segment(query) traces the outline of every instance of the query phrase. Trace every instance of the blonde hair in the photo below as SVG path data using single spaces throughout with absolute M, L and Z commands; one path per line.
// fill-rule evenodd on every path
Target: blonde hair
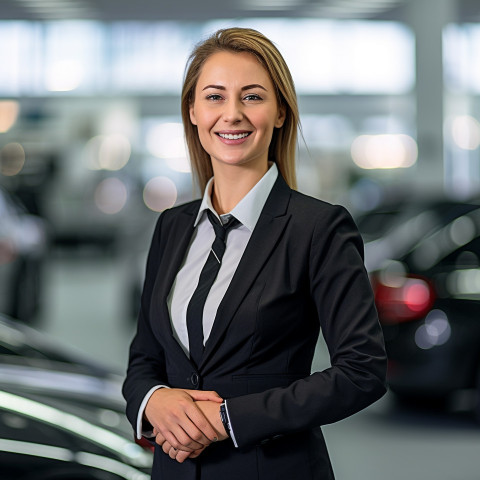
M 186 139 L 193 171 L 202 193 L 208 180 L 213 174 L 210 156 L 203 148 L 200 142 L 196 125 L 193 125 L 190 119 L 190 108 L 195 99 L 195 90 L 203 65 L 210 56 L 220 51 L 226 51 L 236 53 L 245 52 L 253 54 L 267 71 L 275 87 L 278 105 L 285 109 L 285 120 L 282 128 L 275 128 L 269 150 L 269 160 L 274 161 L 283 177 L 291 188 L 296 189 L 295 161 L 297 142 L 297 131 L 299 124 L 299 117 L 296 94 L 293 81 L 288 67 L 279 51 L 269 39 L 256 30 L 244 28 L 230 28 L 219 30 L 195 47 L 187 63 L 181 97 L 181 110 Z

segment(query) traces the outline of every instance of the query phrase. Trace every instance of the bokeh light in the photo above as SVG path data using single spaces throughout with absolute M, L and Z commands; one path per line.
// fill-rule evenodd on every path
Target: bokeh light
M 117 171 L 126 166 L 130 158 L 131 152 L 131 147 L 130 142 L 126 136 L 121 134 L 113 134 L 109 135 L 102 135 L 94 137 L 86 143 L 84 154 L 88 168 L 95 170 L 106 170 Z
M 95 191 L 94 197 L 96 206 L 104 213 L 109 214 L 115 214 L 121 211 L 126 204 L 128 196 L 127 186 L 119 179 L 114 177 L 103 179 L 100 183 L 99 183 Z
M 159 176 L 148 181 L 144 189 L 143 195 L 144 201 L 147 207 L 154 211 L 160 212 L 171 207 L 175 204 L 177 197 L 177 189 L 175 184 L 169 177 Z
M 415 164 L 418 156 L 418 148 L 416 142 L 412 137 L 402 134 L 382 134 L 380 135 L 361 135 L 354 140 L 351 147 L 351 153 L 354 163 L 362 169 L 384 169 L 407 168 Z
M 391 288 L 400 288 L 404 285 L 406 281 L 407 269 L 405 264 L 401 262 L 397 261 L 389 260 L 381 271 L 380 275 L 380 279 L 383 284 Z
M 419 348 L 426 350 L 436 346 L 444 345 L 450 339 L 451 333 L 451 327 L 447 315 L 442 311 L 437 309 L 431 311 L 427 316 L 424 324 L 420 325 L 416 331 L 415 336 L 415 342 Z
M 19 103 L 17 101 L 9 100 L 0 101 L 0 133 L 4 133 L 11 129 L 17 120 L 20 109 Z
M 129 140 L 124 135 L 118 134 L 112 134 L 103 138 L 100 146 L 98 159 L 100 167 L 107 170 L 120 170 L 127 164 L 131 154 L 131 148 Z
M 79 87 L 84 77 L 84 68 L 80 62 L 73 60 L 64 60 L 54 63 L 46 73 L 46 88 L 50 91 L 72 91 Z
M 474 117 L 467 115 L 462 116 L 459 116 L 453 119 L 451 128 L 453 140 L 458 147 L 465 150 L 474 150 L 480 146 L 480 124 Z
M 172 158 L 168 158 L 167 157 L 166 162 L 169 168 L 175 171 L 183 173 L 190 173 L 191 171 L 191 165 L 189 159 L 185 156 L 186 157 Z
M 161 123 L 151 127 L 146 134 L 146 146 L 150 153 L 155 156 L 166 160 L 169 167 L 173 170 L 186 173 L 191 171 L 184 135 L 183 125 L 180 123 Z
M 465 296 L 473 295 L 477 296 L 480 292 L 480 269 L 476 268 L 464 268 L 452 271 L 447 278 L 447 288 L 450 294 L 454 296 Z
M 24 166 L 26 157 L 24 149 L 21 144 L 17 143 L 7 143 L 0 151 L 0 173 L 5 176 L 14 176 L 20 173 Z
M 452 222 L 450 229 L 450 236 L 452 241 L 458 246 L 462 246 L 470 242 L 474 238 L 476 233 L 476 229 L 475 224 L 471 218 L 467 216 L 461 216 Z
M 406 284 L 405 289 L 404 295 L 405 301 L 409 309 L 415 312 L 421 312 L 427 307 L 430 302 L 430 290 L 428 286 L 424 281 L 415 279 L 409 279 Z

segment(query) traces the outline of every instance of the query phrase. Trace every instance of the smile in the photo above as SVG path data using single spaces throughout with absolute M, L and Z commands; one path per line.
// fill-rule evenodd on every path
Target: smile
M 250 135 L 251 132 L 244 132 L 246 133 L 234 134 L 228 134 L 218 133 L 216 134 L 222 138 L 230 140 L 236 140 L 245 138 Z

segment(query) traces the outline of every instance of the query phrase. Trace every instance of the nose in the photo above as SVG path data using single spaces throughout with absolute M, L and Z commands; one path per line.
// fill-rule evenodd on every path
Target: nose
M 231 99 L 225 103 L 223 114 L 223 120 L 228 123 L 237 123 L 241 121 L 243 117 L 243 105 L 240 100 L 235 99 Z

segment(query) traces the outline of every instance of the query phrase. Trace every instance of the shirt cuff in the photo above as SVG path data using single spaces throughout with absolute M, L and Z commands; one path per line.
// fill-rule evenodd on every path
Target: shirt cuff
M 148 437 L 153 437 L 153 431 L 149 431 L 143 430 L 143 418 L 145 409 L 148 402 L 150 398 L 157 389 L 164 388 L 170 388 L 165 385 L 158 385 L 153 387 L 148 391 L 143 400 L 140 406 L 139 411 L 137 416 L 136 431 L 136 436 L 139 441 L 143 436 Z
M 235 447 L 238 448 L 238 445 L 235 438 L 233 427 L 232 423 L 231 423 L 229 414 L 228 409 L 228 405 L 226 400 L 225 403 L 225 410 L 230 428 L 230 436 L 233 442 Z

